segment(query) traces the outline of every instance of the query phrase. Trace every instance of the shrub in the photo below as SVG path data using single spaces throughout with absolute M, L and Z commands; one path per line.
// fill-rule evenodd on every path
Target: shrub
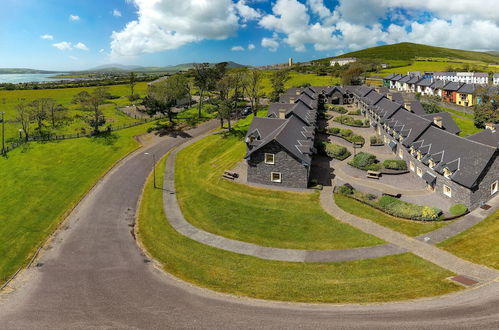
M 335 135 L 341 134 L 340 133 L 340 129 L 338 128 L 332 127 L 334 128 L 329 128 L 328 131 L 328 133 Z
M 456 204 L 450 207 L 450 213 L 455 216 L 459 216 L 465 214 L 468 210 L 468 208 L 463 204 Z
M 340 135 L 343 137 L 348 137 L 352 135 L 353 133 L 354 132 L 350 129 L 341 129 L 340 131 Z
M 336 144 L 331 144 L 327 143 L 325 147 L 325 151 L 328 156 L 336 159 L 343 160 L 349 157 L 351 154 L 347 149 L 346 147 Z
M 352 135 L 349 140 L 350 140 L 350 142 L 354 143 L 363 144 L 365 143 L 365 139 L 362 136 L 358 135 Z
M 360 109 L 356 109 L 358 110 L 353 110 L 348 112 L 349 115 L 361 115 L 361 113 Z
M 406 161 L 402 160 L 385 160 L 383 163 L 383 167 L 387 169 L 398 170 L 407 170 L 407 165 Z
M 343 185 L 338 187 L 337 192 L 344 195 L 351 195 L 353 194 L 355 189 L 349 184 L 345 184 Z
M 354 119 L 353 117 L 346 115 L 341 115 L 334 118 L 334 121 L 346 125 L 358 127 L 365 127 L 369 125 L 369 123 L 367 120 L 367 125 L 364 123 L 366 122 L 360 119 Z
M 383 142 L 383 141 L 380 137 L 376 136 L 371 136 L 370 139 L 370 143 L 371 145 L 382 144 Z
M 412 219 L 417 220 L 433 221 L 438 219 L 441 213 L 439 209 L 427 206 L 422 206 L 409 203 L 398 199 L 394 197 L 385 195 L 380 198 L 378 203 L 382 210 L 389 214 L 399 217 Z
M 357 168 L 361 169 L 365 169 L 370 165 L 376 164 L 377 162 L 376 156 L 365 152 L 361 152 L 356 155 L 355 156 L 352 161 L 349 162 L 349 164 Z
M 330 109 L 333 111 L 337 112 L 341 114 L 345 114 L 348 113 L 348 110 L 345 108 L 341 106 L 332 106 Z

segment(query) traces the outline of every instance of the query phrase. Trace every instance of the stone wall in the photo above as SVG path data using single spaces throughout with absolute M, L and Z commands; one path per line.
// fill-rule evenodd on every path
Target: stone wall
M 493 196 L 491 193 L 491 184 L 499 180 L 499 160 L 496 154 L 488 169 L 487 174 L 483 177 L 478 186 L 478 189 L 472 192 L 470 199 L 471 208 L 475 208 L 481 206 L 481 204 L 484 204 L 490 199 L 498 193 L 497 191 Z
M 297 188 L 307 188 L 308 184 L 309 168 L 301 164 L 301 161 L 297 159 L 286 151 L 276 142 L 272 142 L 257 151 L 251 155 L 247 162 L 248 162 L 248 182 L 269 185 Z M 265 153 L 270 153 L 275 155 L 274 160 L 275 160 L 274 164 L 266 164 L 264 160 Z M 280 183 L 272 182 L 271 177 L 271 172 L 280 172 L 282 179 Z

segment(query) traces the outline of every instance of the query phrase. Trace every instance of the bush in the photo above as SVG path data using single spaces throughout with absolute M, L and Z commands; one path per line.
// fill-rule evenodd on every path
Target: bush
M 355 189 L 349 184 L 345 184 L 341 186 L 340 185 L 337 189 L 337 192 L 344 195 L 351 195 L 353 194 Z
M 131 95 L 127 98 L 131 101 L 135 101 L 140 99 L 140 94 L 134 94 L 132 95 Z
M 356 110 L 353 110 L 348 112 L 349 115 L 361 115 L 361 113 L 360 109 Z
M 350 129 L 341 129 L 340 131 L 340 135 L 343 137 L 348 137 L 352 135 L 353 133 L 354 132 Z
M 325 151 L 328 156 L 335 159 L 343 160 L 349 157 L 351 154 L 347 149 L 346 147 L 337 144 L 333 144 L 327 143 L 325 147 Z
M 456 204 L 452 206 L 451 206 L 450 210 L 449 210 L 451 214 L 455 216 L 459 216 L 465 214 L 468 210 L 468 208 L 463 204 Z
M 354 119 L 353 117 L 346 115 L 341 115 L 334 118 L 334 121 L 346 125 L 358 127 L 365 127 L 369 125 L 369 123 L 367 120 L 367 124 L 366 126 L 365 121 L 358 119 Z
M 383 163 L 383 167 L 387 169 L 398 170 L 407 170 L 407 165 L 406 161 L 402 160 L 385 160 Z
M 359 144 L 363 144 L 365 143 L 365 139 L 362 136 L 358 135 L 352 135 L 349 140 L 350 140 L 350 142 Z
M 378 162 L 375 155 L 370 154 L 365 152 L 361 152 L 356 155 L 355 156 L 352 161 L 349 162 L 349 164 L 357 168 L 361 169 L 365 169 L 370 165 L 376 164 Z
M 338 128 L 332 127 L 334 128 L 329 128 L 328 131 L 329 134 L 337 135 L 340 134 L 340 129 Z
M 373 145 L 382 144 L 383 142 L 383 141 L 380 137 L 376 136 L 371 136 L 370 139 L 370 144 Z
M 348 110 L 345 108 L 341 106 L 332 106 L 329 108 L 333 111 L 337 112 L 341 114 L 345 114 L 348 113 Z

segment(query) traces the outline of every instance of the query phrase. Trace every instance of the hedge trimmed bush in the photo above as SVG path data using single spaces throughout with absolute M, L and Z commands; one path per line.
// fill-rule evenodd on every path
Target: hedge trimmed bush
M 349 157 L 351 154 L 347 149 L 346 147 L 337 144 L 333 144 L 327 143 L 325 146 L 325 151 L 328 156 L 335 159 L 343 160 Z
M 341 115 L 334 118 L 334 121 L 345 125 L 357 127 L 368 127 L 369 125 L 369 121 L 367 120 L 354 119 L 353 117 L 346 115 Z
M 385 160 L 383 163 L 383 167 L 387 169 L 396 170 L 407 170 L 407 165 L 406 161 L 402 160 Z
M 342 137 L 343 138 L 352 143 L 365 144 L 365 140 L 362 136 L 358 135 L 352 133 L 354 132 L 350 129 L 328 128 L 328 132 L 329 134 Z
M 381 169 L 381 165 L 376 158 L 376 156 L 365 152 L 359 152 L 348 164 L 356 168 L 366 171 L 368 170 L 372 170 L 377 171 Z
M 335 135 L 339 135 L 340 133 L 340 129 L 335 127 L 331 128 L 329 128 L 328 131 L 328 133 Z
M 361 115 L 361 113 L 360 109 L 356 109 L 358 110 L 353 110 L 348 112 L 348 115 Z
M 370 139 L 370 144 L 373 145 L 382 144 L 384 143 L 382 139 L 380 138 L 382 137 L 375 136 L 371 136 Z
M 345 114 L 348 113 L 348 110 L 345 108 L 341 106 L 329 106 L 329 109 L 333 111 L 341 114 Z
M 451 214 L 455 216 L 459 216 L 465 214 L 468 210 L 468 208 L 463 204 L 456 204 L 452 206 L 451 207 L 449 210 Z
M 377 197 L 371 194 L 359 192 L 349 185 L 343 185 L 336 189 L 337 192 L 360 201 L 384 212 L 390 215 L 402 218 L 415 220 L 432 221 L 438 220 L 442 212 L 440 209 L 427 206 L 418 205 L 406 202 L 391 196 L 387 196 Z

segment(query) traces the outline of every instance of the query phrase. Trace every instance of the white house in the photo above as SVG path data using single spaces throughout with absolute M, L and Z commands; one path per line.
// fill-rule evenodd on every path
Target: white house
M 499 73 L 495 73 L 493 76 L 493 84 L 495 85 L 499 85 Z
M 330 61 L 330 66 L 334 66 L 337 64 L 341 66 L 347 65 L 348 64 L 353 63 L 357 61 L 357 58 L 336 58 L 331 60 Z
M 480 84 L 484 85 L 488 84 L 489 80 L 488 73 L 476 72 L 475 72 L 473 76 L 473 81 L 472 83 L 476 84 Z

